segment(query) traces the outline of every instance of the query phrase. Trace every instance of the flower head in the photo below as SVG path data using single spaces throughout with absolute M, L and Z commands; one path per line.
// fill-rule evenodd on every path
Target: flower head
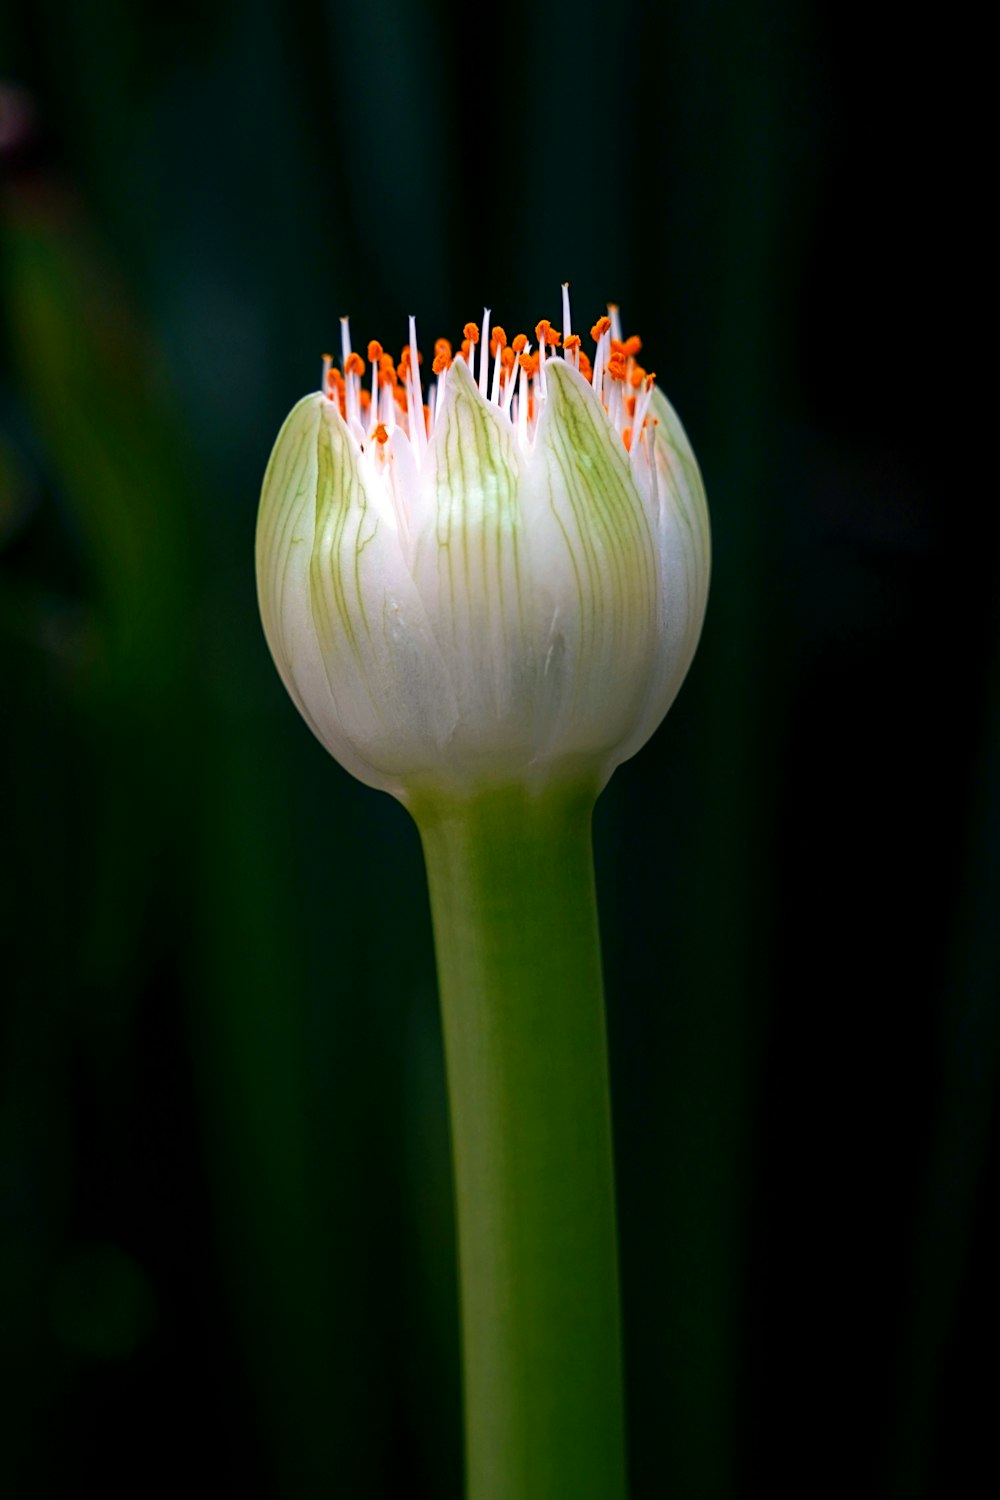
M 591 328 L 592 357 L 572 328 L 566 287 L 561 333 L 547 320 L 510 339 L 498 325 L 467 323 L 458 349 L 441 338 L 435 343 L 427 405 L 413 318 L 398 362 L 374 340 L 363 357 L 351 348 L 348 322 L 343 319 L 341 368 L 325 356 L 322 389 L 297 403 L 279 434 L 265 476 L 257 529 L 257 581 L 263 625 L 274 660 L 297 707 L 331 753 L 361 780 L 405 797 L 411 791 L 581 775 L 599 785 L 652 734 L 669 707 L 693 657 L 704 613 L 709 571 L 708 518 L 699 470 L 679 419 L 638 359 L 640 340 L 622 338 L 615 307 Z

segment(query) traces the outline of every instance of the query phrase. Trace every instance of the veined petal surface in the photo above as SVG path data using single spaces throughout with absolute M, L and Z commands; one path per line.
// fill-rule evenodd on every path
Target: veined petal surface
M 533 584 L 527 555 L 521 491 L 523 464 L 509 420 L 482 398 L 464 361 L 454 362 L 421 477 L 420 524 L 414 543 L 413 575 L 460 707 L 452 754 L 488 766 L 530 761 L 533 743 L 533 700 L 539 661 L 527 618 Z
M 458 718 L 454 695 L 421 600 L 403 556 L 392 509 L 383 486 L 333 405 L 318 394 L 304 398 L 293 410 L 279 435 L 265 479 L 258 525 L 257 557 L 258 587 L 265 634 L 285 684 L 313 731 L 354 774 L 370 784 L 396 790 L 401 776 L 436 766 Z
M 654 428 L 655 503 L 652 507 L 658 560 L 659 586 L 657 633 L 660 644 L 646 697 L 632 734 L 623 742 L 618 759 L 623 761 L 636 753 L 657 728 L 673 702 L 692 661 L 699 640 L 707 602 L 711 562 L 709 514 L 700 470 L 683 426 L 666 396 L 656 387 L 650 409 L 658 424 Z
M 537 735 L 541 756 L 549 762 L 564 756 L 602 761 L 630 730 L 644 696 L 656 653 L 657 571 L 652 519 L 646 513 L 624 448 L 592 387 L 562 361 L 550 360 L 546 366 L 547 395 L 525 480 L 524 510 L 530 536 L 535 627 L 544 652 L 543 676 L 537 704 Z

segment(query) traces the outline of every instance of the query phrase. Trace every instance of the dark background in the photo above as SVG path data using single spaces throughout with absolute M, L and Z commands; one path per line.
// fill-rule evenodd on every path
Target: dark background
M 569 277 L 580 324 L 617 299 L 693 438 L 711 503 L 716 564 L 703 646 L 668 722 L 602 797 L 596 830 L 613 1067 L 635 1498 L 966 1495 L 995 1421 L 997 1237 L 986 1217 L 996 1185 L 1000 843 L 996 557 L 966 455 L 973 418 L 955 328 L 971 320 L 958 53 L 904 16 L 826 0 L 512 4 L 486 12 L 445 4 L 19 2 L 0 14 L 0 839 L 3 1005 L 0 1016 L 0 1488 L 13 1499 L 77 1495 L 456 1498 L 461 1468 L 451 1184 L 432 952 L 419 842 L 402 808 L 350 780 L 312 739 L 282 691 L 257 621 L 252 562 L 256 501 L 271 442 L 350 312 L 356 338 L 400 346 L 412 310 L 426 346 L 490 306 L 509 331 L 558 314 L 559 282 Z

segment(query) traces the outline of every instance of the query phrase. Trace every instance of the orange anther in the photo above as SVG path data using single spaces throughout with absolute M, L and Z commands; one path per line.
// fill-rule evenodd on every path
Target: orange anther
M 633 357 L 642 349 L 642 341 L 638 336 L 632 335 L 624 341 L 624 351 L 627 356 Z
M 451 365 L 451 361 L 450 348 L 447 353 L 440 351 L 436 353 L 432 365 L 432 371 L 435 375 L 439 375 Z
M 626 427 L 623 432 L 622 437 L 626 451 L 630 450 L 632 442 L 632 427 Z
M 623 340 L 612 338 L 610 341 L 610 348 L 612 353 L 625 353 L 625 344 Z
M 626 372 L 625 356 L 619 352 L 611 354 L 606 365 L 606 371 L 613 379 L 624 380 Z
M 370 409 L 371 403 L 371 394 L 366 388 L 361 391 L 360 398 L 360 406 L 363 411 Z
M 501 364 L 503 370 L 510 370 L 514 363 L 516 357 L 514 348 L 509 345 L 503 347 L 501 354 Z
M 629 417 L 634 417 L 636 402 L 636 396 L 626 396 L 624 403 L 625 409 Z
M 633 387 L 637 388 L 642 384 L 646 377 L 646 371 L 633 360 L 629 373 L 629 382 Z
M 604 316 L 599 318 L 591 330 L 591 335 L 595 342 L 599 340 L 602 335 L 610 329 L 611 325 L 610 317 Z
M 541 319 L 535 328 L 536 338 L 539 346 L 544 344 L 556 348 L 560 342 L 560 336 L 552 327 L 550 319 Z
M 452 356 L 452 344 L 448 339 L 440 338 L 435 341 L 434 349 L 436 355 L 444 355 L 450 360 Z
M 344 365 L 344 375 L 364 375 L 364 363 L 360 355 L 355 350 L 348 355 Z
M 539 356 L 537 352 L 531 353 L 522 353 L 518 355 L 518 361 L 521 367 L 529 377 L 536 375 L 539 363 Z
M 469 322 L 464 325 L 463 332 L 464 338 L 471 346 L 479 342 L 479 328 L 477 324 L 473 322 Z
M 520 333 L 513 338 L 512 347 L 516 355 L 520 355 L 528 342 L 526 334 Z
M 384 445 L 388 440 L 388 433 L 384 423 L 379 422 L 375 428 L 374 435 L 375 441 L 380 445 Z
M 581 349 L 578 358 L 578 364 L 579 372 L 584 379 L 591 380 L 593 372 L 591 362 L 588 355 Z
M 569 351 L 575 349 L 579 349 L 581 345 L 581 339 L 579 335 L 575 334 L 569 334 L 564 341 L 564 350 Z
M 383 346 L 376 340 L 371 340 L 368 345 L 367 351 L 369 363 L 374 364 L 379 361 L 383 353 Z
M 495 355 L 497 349 L 504 349 L 507 344 L 507 338 L 506 333 L 501 325 L 494 325 L 491 331 L 490 345 L 491 349 L 491 353 Z

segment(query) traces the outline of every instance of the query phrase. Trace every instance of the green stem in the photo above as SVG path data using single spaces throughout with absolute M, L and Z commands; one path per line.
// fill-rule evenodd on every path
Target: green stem
M 518 786 L 410 801 L 426 856 L 438 962 L 454 1149 L 461 1289 L 468 1500 L 624 1500 L 625 1474 L 617 1258 L 607 1058 L 590 828 L 595 789 L 577 785 L 532 794 Z

